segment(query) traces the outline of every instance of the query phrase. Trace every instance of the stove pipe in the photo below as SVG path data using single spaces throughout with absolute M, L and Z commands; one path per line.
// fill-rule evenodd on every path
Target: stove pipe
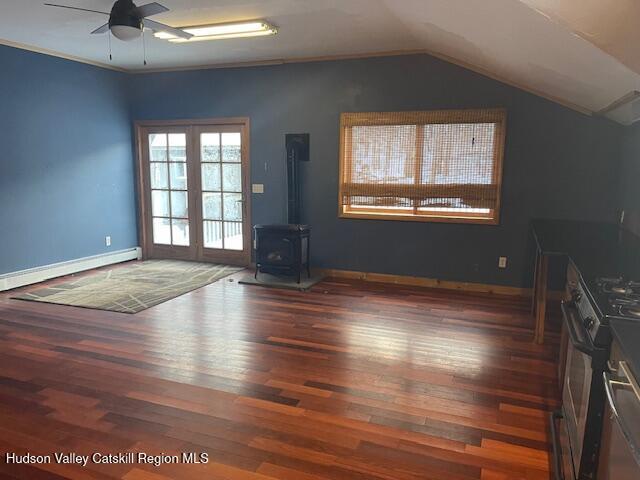
M 287 170 L 287 188 L 288 192 L 287 205 L 288 224 L 300 224 L 301 220 L 301 197 L 300 174 L 300 162 L 305 161 L 309 161 L 309 146 L 310 134 L 285 134 Z

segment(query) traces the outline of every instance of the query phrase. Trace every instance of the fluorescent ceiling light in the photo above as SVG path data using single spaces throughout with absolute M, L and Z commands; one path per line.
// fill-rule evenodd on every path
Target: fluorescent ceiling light
M 273 35 L 278 32 L 277 28 L 262 21 L 251 21 L 249 22 L 243 22 L 187 27 L 181 27 L 180 29 L 194 36 L 189 39 L 180 38 L 170 33 L 162 31 L 155 32 L 154 36 L 158 38 L 168 40 L 175 43 L 186 43 L 198 41 L 202 41 L 235 38 L 241 38 Z
M 164 39 L 168 40 L 174 38 L 178 38 L 178 37 L 169 33 L 162 31 L 161 31 L 154 33 L 154 35 L 157 38 Z

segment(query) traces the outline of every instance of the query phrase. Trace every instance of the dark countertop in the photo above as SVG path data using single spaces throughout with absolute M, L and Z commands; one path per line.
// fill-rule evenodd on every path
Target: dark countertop
M 532 221 L 533 233 L 538 246 L 545 255 L 568 255 L 571 250 L 581 243 L 584 238 L 591 237 L 598 235 L 602 236 L 603 231 L 617 230 L 617 225 L 605 223 L 546 219 L 536 219 Z
M 533 232 L 538 247 L 544 255 L 566 255 L 575 266 L 595 295 L 595 279 L 602 277 L 609 277 L 616 278 L 622 276 L 627 279 L 640 281 L 640 238 L 615 224 L 598 222 L 588 222 L 557 220 L 534 220 L 532 224 Z
M 613 319 L 611 323 L 614 338 L 620 347 L 624 356 L 636 379 L 640 381 L 640 322 L 636 321 L 622 320 Z
M 615 224 L 599 222 L 588 222 L 557 220 L 534 220 L 532 224 L 535 240 L 542 253 L 546 255 L 567 255 L 573 262 L 586 280 L 595 277 L 617 277 L 622 275 L 630 279 L 640 280 L 640 238 Z
M 610 223 L 555 220 L 534 220 L 532 224 L 533 234 L 539 250 L 545 255 L 566 255 L 580 273 L 591 294 L 602 314 L 606 315 L 610 318 L 611 326 L 614 336 L 619 339 L 620 344 L 628 358 L 635 375 L 640 375 L 640 321 L 621 320 L 615 319 L 616 315 L 612 310 L 607 299 L 599 295 L 595 279 L 602 277 L 616 278 L 622 276 L 628 280 L 640 281 L 640 237 L 623 229 L 619 225 Z

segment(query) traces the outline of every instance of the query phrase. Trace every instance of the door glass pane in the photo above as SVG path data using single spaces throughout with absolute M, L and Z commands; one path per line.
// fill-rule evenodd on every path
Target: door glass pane
M 203 205 L 203 243 L 205 248 L 214 248 L 218 249 L 242 251 L 244 247 L 243 236 L 243 187 L 241 133 L 237 132 L 213 133 L 201 134 L 201 146 Z
M 221 220 L 221 193 L 203 193 L 203 218 L 209 220 Z
M 171 245 L 171 241 L 170 220 L 166 218 L 153 218 L 153 242 L 156 244 Z
M 187 166 L 186 162 L 187 142 L 186 133 L 155 133 L 149 135 L 150 159 L 149 179 L 151 187 L 151 207 L 153 219 L 153 240 L 155 244 L 185 246 L 189 245 L 188 195 Z
M 172 219 L 172 227 L 173 245 L 184 246 L 189 246 L 189 224 L 188 220 Z
M 169 165 L 171 185 L 171 190 L 187 190 L 187 168 L 186 163 L 170 163 Z
M 154 190 L 152 193 L 152 215 L 155 217 L 169 217 L 169 192 L 163 191 Z
M 224 220 L 242 221 L 242 194 L 236 193 L 223 193 L 223 206 Z
M 151 189 L 168 189 L 167 163 L 158 163 L 154 162 L 150 164 Z
M 221 249 L 223 248 L 222 231 L 222 222 L 204 221 L 203 225 L 204 227 L 204 248 L 214 248 Z
M 230 222 L 224 222 L 224 248 L 228 250 L 243 250 L 243 244 L 242 223 Z
M 179 191 L 171 191 L 171 202 L 172 218 L 188 218 L 188 207 L 187 192 Z
M 169 161 L 176 162 L 186 162 L 186 134 L 181 133 L 168 134 L 169 140 Z
M 220 162 L 220 133 L 202 133 L 201 136 L 201 162 Z
M 167 161 L 167 134 L 150 134 L 149 137 L 149 145 L 150 161 L 155 162 L 163 162 Z
M 202 163 L 202 189 L 206 191 L 221 191 L 221 185 L 220 164 Z
M 241 162 L 241 133 L 222 133 L 222 162 Z
M 222 168 L 223 174 L 223 190 L 227 192 L 242 192 L 241 181 L 241 164 L 223 164 Z

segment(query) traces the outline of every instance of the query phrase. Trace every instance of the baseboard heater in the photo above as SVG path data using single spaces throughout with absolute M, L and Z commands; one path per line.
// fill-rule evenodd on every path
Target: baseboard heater
M 141 259 L 141 249 L 136 247 L 109 253 L 101 254 L 52 264 L 0 275 L 0 291 L 5 291 L 63 276 L 105 266 L 132 260 Z

